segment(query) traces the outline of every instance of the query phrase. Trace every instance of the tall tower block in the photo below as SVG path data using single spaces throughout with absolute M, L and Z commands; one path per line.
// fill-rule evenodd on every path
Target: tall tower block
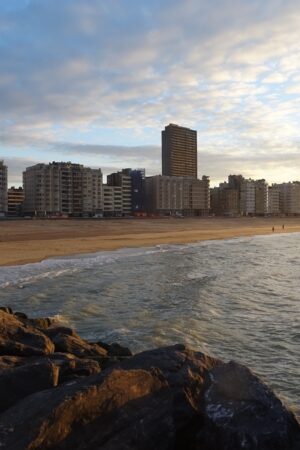
M 173 176 L 180 176 L 197 178 L 197 132 L 194 130 L 173 124 L 169 124 L 162 132 L 162 175 Z

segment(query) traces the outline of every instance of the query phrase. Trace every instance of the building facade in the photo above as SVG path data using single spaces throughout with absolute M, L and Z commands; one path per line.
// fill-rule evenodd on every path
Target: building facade
M 197 132 L 193 130 L 173 124 L 169 124 L 162 132 L 162 175 L 166 176 L 191 177 L 197 179 Z
M 230 188 L 228 183 L 224 183 L 218 187 L 211 189 L 211 211 L 216 215 L 228 216 L 229 217 L 234 217 L 239 215 L 239 193 L 238 189 Z
M 132 169 L 124 169 L 119 172 L 113 173 L 107 176 L 107 185 L 110 186 L 120 187 L 122 190 L 122 213 L 124 216 L 132 214 L 132 178 L 128 172 Z
M 44 216 L 53 215 L 78 216 L 92 216 L 103 212 L 103 204 L 102 173 L 100 169 L 93 169 L 87 168 L 82 165 L 62 162 L 54 162 L 47 164 L 39 164 L 27 168 L 23 174 L 24 192 L 25 196 L 23 210 L 25 214 Z
M 275 216 L 280 214 L 280 198 L 279 187 L 275 185 L 272 185 L 268 187 L 268 214 L 271 215 L 275 215 Z
M 147 211 L 152 214 L 163 215 L 184 216 L 207 215 L 209 211 L 209 205 L 210 201 L 209 192 L 209 178 L 204 176 L 201 180 L 185 177 L 173 177 L 159 175 L 146 178 L 146 197 Z
M 103 215 L 106 217 L 121 217 L 123 214 L 123 204 L 122 187 L 118 186 L 103 185 Z
M 264 179 L 260 179 L 262 180 L 255 180 L 255 215 L 259 216 L 263 216 L 267 215 L 269 211 L 268 204 L 268 185 Z
M 300 215 L 300 182 L 291 182 L 273 185 L 273 186 L 278 188 L 279 192 L 279 208 L 281 213 L 287 215 Z
M 22 211 L 22 207 L 24 200 L 24 191 L 22 187 L 17 188 L 13 187 L 12 187 L 8 189 L 8 205 L 7 212 L 8 216 L 14 217 L 15 216 L 20 216 Z
M 3 216 L 7 214 L 7 167 L 8 166 L 4 165 L 4 162 L 0 160 L 0 216 Z

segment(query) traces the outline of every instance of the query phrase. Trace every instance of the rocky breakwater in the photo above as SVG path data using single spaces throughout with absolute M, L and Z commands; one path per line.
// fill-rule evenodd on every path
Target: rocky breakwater
M 248 449 L 267 450 L 300 450 L 300 426 L 294 414 L 286 409 L 274 393 L 247 368 L 234 362 L 225 363 L 219 360 L 189 349 L 182 345 L 176 345 L 143 352 L 133 356 L 129 350 L 116 344 L 92 343 L 82 340 L 75 331 L 47 318 L 31 319 L 21 313 L 14 313 L 8 308 L 0 309 L 0 449 L 22 450 L 49 449 L 64 450 L 68 449 L 163 450 L 179 449 L 224 450 Z

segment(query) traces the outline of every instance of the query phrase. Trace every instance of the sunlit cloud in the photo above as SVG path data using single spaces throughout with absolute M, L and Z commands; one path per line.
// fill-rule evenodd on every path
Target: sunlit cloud
M 267 2 L 240 0 L 215 0 L 209 3 L 203 0 L 135 2 L 128 0 L 89 0 L 60 1 L 56 0 L 1 1 L 0 10 L 0 30 L 1 36 L 0 59 L 0 157 L 9 158 L 10 180 L 16 180 L 16 172 L 28 160 L 46 162 L 58 158 L 114 170 L 130 166 L 145 167 L 149 174 L 160 173 L 160 130 L 171 121 L 198 130 L 199 174 L 209 174 L 214 184 L 234 171 L 253 177 L 260 176 L 271 182 L 296 179 L 299 147 L 300 41 L 300 5 L 294 1 L 271 0 Z

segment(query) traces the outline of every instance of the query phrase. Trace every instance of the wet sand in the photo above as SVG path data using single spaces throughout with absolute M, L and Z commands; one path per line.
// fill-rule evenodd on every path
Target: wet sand
M 281 233 L 300 232 L 300 218 L 215 218 L 196 218 L 176 219 L 172 218 L 156 219 L 124 219 L 102 220 L 94 219 L 86 220 L 82 219 L 46 220 L 30 220 L 0 221 L 0 265 L 14 265 L 35 262 L 51 257 L 118 249 L 128 247 L 143 247 L 161 244 L 179 244 L 207 240 L 267 234 L 273 234 L 272 227 L 276 227 L 274 233 Z M 281 229 L 284 222 L 285 228 Z

